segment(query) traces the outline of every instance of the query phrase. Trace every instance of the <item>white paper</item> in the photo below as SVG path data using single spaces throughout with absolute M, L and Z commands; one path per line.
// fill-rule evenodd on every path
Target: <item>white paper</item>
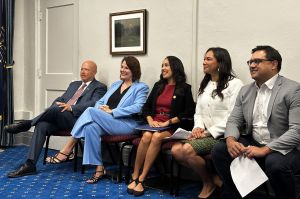
M 256 161 L 255 159 L 251 159 L 247 157 L 239 156 L 233 160 L 230 166 L 231 175 L 234 183 L 237 189 L 243 198 L 245 196 L 262 184 L 266 181 L 268 180 L 268 178 L 264 172 L 260 167 Z
M 191 131 L 188 131 L 184 129 L 180 128 L 178 128 L 174 133 L 172 136 L 164 138 L 167 139 L 187 139 L 187 138 L 191 133 Z

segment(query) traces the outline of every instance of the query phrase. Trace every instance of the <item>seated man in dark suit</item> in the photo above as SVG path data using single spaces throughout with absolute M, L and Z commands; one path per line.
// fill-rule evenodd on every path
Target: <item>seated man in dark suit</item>
M 223 182 L 222 191 L 222 198 L 227 199 L 232 199 L 241 198 L 232 180 L 230 170 L 230 165 L 233 159 L 239 156 L 243 155 L 249 158 L 255 158 L 260 165 L 264 170 L 276 195 L 277 199 L 295 199 L 295 187 L 294 174 L 300 172 L 300 88 L 300 84 L 284 77 L 278 74 L 281 68 L 282 58 L 278 51 L 270 46 L 258 46 L 252 50 L 251 59 L 247 62 L 249 66 L 251 76 L 255 81 L 241 88 L 233 110 L 226 124 L 225 136 L 225 141 L 219 143 L 213 148 L 212 157 L 215 167 Z M 245 135 L 241 137 L 241 130 L 246 130 Z M 251 178 L 248 182 L 251 183 Z
M 64 94 L 56 99 L 49 108 L 39 115 L 31 120 L 28 120 L 15 124 L 8 125 L 4 127 L 4 132 L 16 134 L 20 132 L 27 131 L 33 126 L 35 126 L 26 162 L 17 170 L 9 173 L 8 177 L 12 178 L 35 174 L 36 172 L 36 164 L 43 147 L 47 135 L 50 135 L 59 130 L 71 130 L 79 116 L 81 115 L 86 108 L 94 106 L 95 102 L 101 98 L 105 93 L 107 89 L 106 85 L 94 79 L 97 72 L 97 65 L 92 61 L 88 60 L 82 63 L 80 74 L 81 81 L 75 81 L 71 83 Z M 59 161 L 65 161 L 70 158 L 70 154 L 64 154 L 66 158 Z

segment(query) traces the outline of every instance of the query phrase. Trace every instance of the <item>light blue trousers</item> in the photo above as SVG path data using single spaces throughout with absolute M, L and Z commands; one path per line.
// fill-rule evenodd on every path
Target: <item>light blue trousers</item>
M 101 151 L 101 135 L 120 135 L 131 134 L 136 133 L 135 127 L 137 126 L 137 122 L 130 118 L 123 118 L 115 119 L 112 115 L 105 112 L 97 108 L 89 107 L 83 113 L 78 119 L 73 128 L 71 133 L 73 137 L 79 139 L 83 137 L 85 141 L 84 143 L 83 164 L 98 165 L 103 165 Z

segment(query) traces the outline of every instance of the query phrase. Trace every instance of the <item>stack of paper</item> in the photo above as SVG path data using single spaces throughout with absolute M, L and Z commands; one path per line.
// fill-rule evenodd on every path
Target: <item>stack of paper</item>
M 172 136 L 164 138 L 167 139 L 186 139 L 190 136 L 191 132 L 192 131 L 188 131 L 184 129 L 180 128 L 178 128 L 174 133 Z

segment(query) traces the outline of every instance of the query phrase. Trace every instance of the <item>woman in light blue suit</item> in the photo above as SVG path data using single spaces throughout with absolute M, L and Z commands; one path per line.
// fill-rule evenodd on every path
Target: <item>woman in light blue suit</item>
M 106 135 L 118 135 L 131 134 L 136 132 L 135 128 L 139 124 L 135 117 L 141 110 L 142 107 L 146 100 L 149 89 L 147 85 L 139 81 L 141 75 L 139 62 L 135 57 L 129 56 L 128 57 L 124 57 L 121 63 L 120 76 L 120 81 L 115 82 L 103 97 L 98 101 L 96 103 L 94 107 L 87 108 L 77 121 L 72 130 L 72 138 L 62 150 L 58 154 L 53 157 L 49 157 L 48 159 L 50 163 L 59 163 L 64 162 L 64 154 L 70 154 L 77 140 L 81 138 L 85 139 L 84 145 L 83 164 L 97 165 L 95 173 L 91 178 L 87 180 L 87 183 L 97 183 L 105 173 L 104 167 L 102 162 L 101 147 L 101 136 Z

